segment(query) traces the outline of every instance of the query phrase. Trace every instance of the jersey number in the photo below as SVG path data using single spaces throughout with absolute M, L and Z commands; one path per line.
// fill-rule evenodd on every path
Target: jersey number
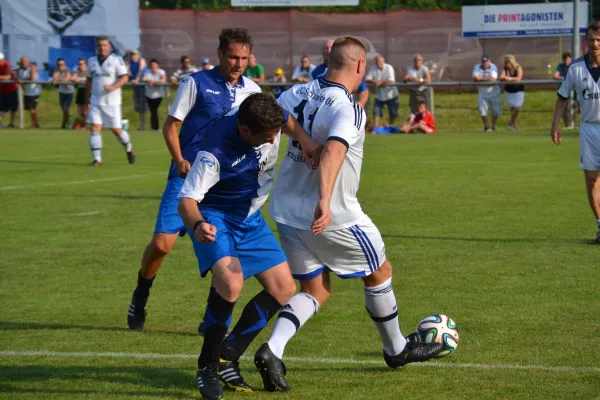
M 308 100 L 305 99 L 300 102 L 293 110 L 296 115 L 296 118 L 300 124 L 305 128 L 310 136 L 312 136 L 312 129 L 315 117 L 317 112 L 318 112 L 319 108 L 316 108 L 308 117 L 309 124 L 307 129 L 304 125 L 305 118 L 304 117 L 304 110 Z M 297 148 L 301 150 L 301 146 L 296 140 L 292 141 L 292 146 Z

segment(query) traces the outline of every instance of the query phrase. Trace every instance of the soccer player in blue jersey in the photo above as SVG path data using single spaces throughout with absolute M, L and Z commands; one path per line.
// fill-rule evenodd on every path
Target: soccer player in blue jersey
M 206 309 L 204 341 L 198 360 L 197 384 L 204 399 L 222 399 L 222 391 L 219 376 L 226 384 L 228 375 L 240 375 L 233 367 L 226 371 L 219 368 L 224 352 L 223 344 L 235 304 L 240 295 L 245 279 L 255 276 L 265 290 L 250 301 L 226 342 L 227 352 L 235 352 L 236 361 L 268 321 L 295 292 L 296 287 L 283 251 L 259 210 L 266 201 L 274 178 L 282 123 L 287 123 L 289 116 L 270 95 L 254 94 L 244 100 L 237 111 L 233 111 L 214 125 L 202 143 L 180 193 L 179 212 L 192 239 L 201 275 L 205 277 L 210 270 L 212 275 L 211 286 Z M 246 389 L 238 385 L 237 390 Z
M 152 240 L 145 248 L 139 273 L 137 286 L 134 290 L 127 317 L 129 329 L 143 330 L 146 317 L 146 305 L 154 279 L 166 255 L 170 253 L 179 235 L 185 235 L 184 224 L 177 211 L 179 201 L 177 196 L 183 185 L 184 179 L 188 172 L 208 128 L 251 94 L 261 92 L 260 88 L 252 81 L 241 76 L 246 67 L 253 43 L 251 37 L 246 29 L 233 28 L 220 31 L 218 51 L 219 66 L 211 70 L 197 72 L 183 79 L 179 86 L 167 120 L 163 127 L 163 134 L 172 158 L 166 187 L 162 197 Z M 314 159 L 319 147 L 304 132 L 298 124 L 300 141 L 304 141 L 304 150 L 307 160 Z

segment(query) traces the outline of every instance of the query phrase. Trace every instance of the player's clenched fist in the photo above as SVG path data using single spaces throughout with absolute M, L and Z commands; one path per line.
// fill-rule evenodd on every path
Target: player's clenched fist
M 182 160 L 176 163 L 177 168 L 179 177 L 181 178 L 185 178 L 189 172 L 191 167 L 190 163 L 187 160 L 183 159 Z
M 196 240 L 200 243 L 211 243 L 215 241 L 215 237 L 217 232 L 217 228 L 209 223 L 205 221 L 201 221 L 194 229 L 194 235 Z

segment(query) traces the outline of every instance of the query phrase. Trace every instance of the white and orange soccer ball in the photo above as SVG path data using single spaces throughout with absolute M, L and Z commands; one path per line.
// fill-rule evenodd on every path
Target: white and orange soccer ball
M 442 314 L 435 314 L 422 319 L 417 326 L 417 331 L 423 342 L 430 343 L 435 342 L 442 343 L 444 346 L 443 350 L 436 357 L 442 357 L 451 354 L 458 346 L 460 338 L 457 326 L 453 320 L 447 316 Z

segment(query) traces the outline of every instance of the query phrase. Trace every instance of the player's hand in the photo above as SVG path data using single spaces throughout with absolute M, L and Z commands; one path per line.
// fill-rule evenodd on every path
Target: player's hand
M 194 236 L 196 240 L 200 243 L 211 243 L 215 241 L 215 237 L 217 232 L 217 228 L 213 225 L 207 222 L 203 222 L 198 226 L 194 232 Z
M 112 85 L 104 85 L 104 90 L 108 93 L 112 92 L 114 89 Z
M 132 84 L 136 84 L 139 83 L 139 79 L 135 78 L 137 79 L 133 79 L 131 82 Z
M 176 167 L 180 178 L 185 178 L 189 172 L 191 167 L 190 163 L 186 160 L 184 159 L 176 163 Z
M 310 169 L 317 169 L 319 165 L 320 159 L 320 155 L 324 147 L 323 145 L 310 138 L 300 143 L 305 161 L 307 165 Z
M 314 219 L 312 225 L 312 230 L 313 234 L 318 235 L 324 231 L 331 222 L 330 205 L 330 201 L 321 199 L 314 211 Z
M 553 128 L 551 134 L 552 141 L 557 145 L 559 145 L 561 142 L 561 136 L 560 132 L 558 128 Z

